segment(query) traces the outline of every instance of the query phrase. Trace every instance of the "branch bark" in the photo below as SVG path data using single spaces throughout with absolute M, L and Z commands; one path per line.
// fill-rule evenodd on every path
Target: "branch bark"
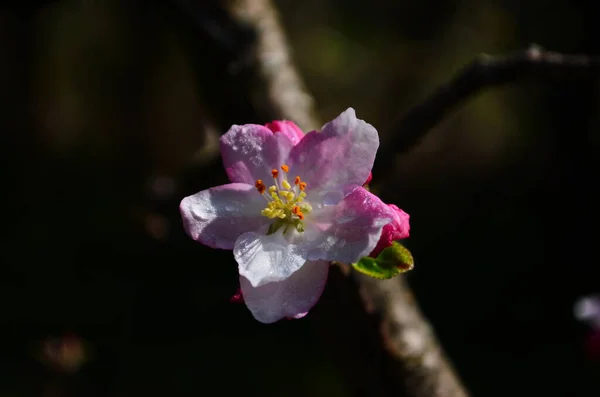
M 380 320 L 379 329 L 382 347 L 392 359 L 387 361 L 391 372 L 403 377 L 403 387 L 406 395 L 413 397 L 467 397 L 468 393 L 445 354 L 429 323 L 421 311 L 406 280 L 402 276 L 389 280 L 379 280 L 354 272 L 353 277 L 359 288 L 367 313 L 374 315 Z
M 256 34 L 253 63 L 255 70 L 256 91 L 253 96 L 257 107 L 270 107 L 268 114 L 276 114 L 286 119 L 293 120 L 306 131 L 316 129 L 321 127 L 314 109 L 314 102 L 292 62 L 289 47 L 275 9 L 270 1 L 262 0 L 253 1 L 249 0 L 235 0 L 229 2 L 230 15 L 241 24 L 252 27 Z
M 379 385 L 363 383 L 355 393 L 359 395 L 373 395 L 375 391 L 384 391 L 388 394 L 416 397 L 464 397 L 468 395 L 448 361 L 428 322 L 420 311 L 407 283 L 402 277 L 393 280 L 381 281 L 360 275 L 341 277 L 336 269 L 335 276 L 330 278 L 330 282 L 343 284 L 331 288 L 341 294 L 353 293 L 356 297 L 360 291 L 362 305 L 357 309 L 363 313 L 353 313 L 353 319 L 370 319 L 340 331 L 339 322 L 347 322 L 348 318 L 340 318 L 341 305 L 348 303 L 347 299 L 337 301 L 329 322 L 333 329 L 331 339 L 347 354 L 354 354 L 358 357 L 373 357 L 377 359 L 377 363 L 352 360 L 345 365 L 359 366 L 363 369 L 352 368 L 346 372 L 361 378 L 367 371 L 366 382 L 379 382 Z M 255 56 L 257 79 L 265 89 L 261 91 L 263 97 L 257 99 L 257 103 L 269 103 L 273 117 L 293 120 L 306 130 L 314 129 L 322 125 L 315 115 L 313 102 L 292 63 L 288 45 L 276 12 L 269 0 L 238 0 L 230 2 L 228 8 L 233 19 L 253 27 L 256 33 Z M 347 334 L 349 329 L 354 329 L 353 335 L 344 339 L 342 332 Z M 359 341 L 368 334 L 377 340 Z M 348 348 L 363 351 L 355 353 L 347 353 Z M 353 339 L 353 345 L 344 344 L 349 339 Z M 376 353 L 369 352 L 370 349 L 377 349 Z
M 596 77 L 600 71 L 600 57 L 592 57 L 584 55 L 569 55 L 545 50 L 534 44 L 527 49 L 504 55 L 494 56 L 483 54 L 464 67 L 447 83 L 440 86 L 428 97 L 407 111 L 405 115 L 389 133 L 383 136 L 388 138 L 382 143 L 374 169 L 374 175 L 386 175 L 381 170 L 387 170 L 394 165 L 396 155 L 410 151 L 431 129 L 445 118 L 459 105 L 483 89 L 529 79 L 545 81 L 555 79 Z

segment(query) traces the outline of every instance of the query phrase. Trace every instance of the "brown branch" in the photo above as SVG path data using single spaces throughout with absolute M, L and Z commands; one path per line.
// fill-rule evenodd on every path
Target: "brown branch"
M 381 341 L 385 350 L 393 358 L 387 362 L 393 373 L 404 374 L 404 386 L 408 395 L 412 397 L 467 397 L 468 393 L 460 381 L 452 366 L 446 357 L 430 325 L 421 312 L 409 286 L 405 279 L 401 277 L 389 280 L 379 280 L 354 272 L 354 278 L 359 287 L 367 311 L 381 320 L 379 327 Z
M 459 105 L 483 89 L 529 79 L 545 81 L 555 79 L 573 78 L 597 76 L 600 71 L 600 57 L 593 57 L 582 55 L 569 55 L 547 51 L 536 45 L 531 45 L 528 49 L 500 56 L 481 55 L 460 70 L 449 82 L 438 87 L 430 96 L 407 111 L 405 115 L 396 126 L 390 129 L 390 133 L 383 135 L 387 138 L 380 148 L 374 170 L 374 175 L 387 174 L 377 171 L 390 169 L 393 165 L 397 154 L 408 152 L 436 125 L 440 122 Z
M 332 348 L 338 351 L 353 384 L 355 395 L 377 395 L 381 393 L 419 397 L 466 397 L 467 393 L 461 384 L 444 354 L 429 325 L 418 307 L 406 282 L 402 278 L 386 281 L 376 280 L 358 275 L 354 277 L 341 277 L 339 270 L 333 269 L 328 290 L 336 293 L 333 305 L 326 314 L 319 317 L 328 329 L 323 331 L 328 337 L 328 344 L 338 345 Z M 262 97 L 256 99 L 256 104 L 269 103 L 272 117 L 294 120 L 305 129 L 314 129 L 321 125 L 313 109 L 313 103 L 292 63 L 285 37 L 273 5 L 267 0 L 236 0 L 229 3 L 230 14 L 241 23 L 254 27 L 256 34 L 256 80 L 266 89 L 257 91 Z M 362 302 L 350 307 L 351 302 Z M 362 361 L 365 357 L 371 361 Z

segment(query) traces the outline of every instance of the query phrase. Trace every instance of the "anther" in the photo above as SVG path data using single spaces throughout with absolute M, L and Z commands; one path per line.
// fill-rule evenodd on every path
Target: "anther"
M 260 194 L 262 194 L 266 191 L 266 187 L 262 181 L 261 179 L 258 179 L 255 184 L 255 187 Z
M 299 185 L 300 190 L 303 191 L 305 190 L 307 185 L 306 182 L 300 182 Z
M 294 200 L 295 196 L 293 192 L 281 192 L 281 196 L 285 198 L 288 203 L 292 202 Z
M 288 166 L 284 164 L 284 165 L 281 166 L 281 168 L 286 174 L 289 170 L 289 167 Z
M 298 218 L 302 220 L 304 219 L 304 215 L 301 210 L 299 206 L 294 206 L 292 210 L 292 211 Z
M 273 178 L 277 178 L 279 171 L 276 169 L 272 169 L 271 173 L 273 177 Z
M 296 176 L 294 182 L 295 185 L 297 185 L 301 182 L 301 178 L 298 176 Z

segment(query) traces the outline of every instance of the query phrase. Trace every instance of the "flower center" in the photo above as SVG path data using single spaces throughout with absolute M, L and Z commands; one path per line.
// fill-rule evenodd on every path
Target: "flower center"
M 304 232 L 304 216 L 312 211 L 312 207 L 308 203 L 304 202 L 306 195 L 305 191 L 307 184 L 301 180 L 300 176 L 295 177 L 293 187 L 287 179 L 287 175 L 289 171 L 289 167 L 285 164 L 280 167 L 283 173 L 276 169 L 272 169 L 271 173 L 275 183 L 267 189 L 262 180 L 258 179 L 255 184 L 257 190 L 267 201 L 267 205 L 261 212 L 262 215 L 275 220 L 270 226 L 267 234 L 275 233 L 279 228 L 284 227 L 284 235 L 292 226 L 299 232 Z M 281 174 L 281 182 L 278 180 Z

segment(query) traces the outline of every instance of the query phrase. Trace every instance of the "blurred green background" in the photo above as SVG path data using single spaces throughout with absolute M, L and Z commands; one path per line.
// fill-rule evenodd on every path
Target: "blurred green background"
M 343 396 L 366 395 L 356 390 L 325 327 L 327 314 L 345 306 L 330 288 L 306 319 L 265 326 L 254 321 L 245 306 L 228 303 L 237 286 L 237 269 L 230 252 L 211 251 L 190 240 L 182 230 L 177 208 L 180 198 L 224 181 L 224 170 L 208 166 L 218 155 L 216 139 L 233 124 L 268 122 L 251 107 L 243 71 L 251 34 L 229 23 L 218 2 L 65 0 L 7 3 L 0 11 L 0 62 L 3 210 L 0 244 L 1 282 L 0 396 L 186 396 L 196 395 Z M 588 330 L 573 318 L 572 305 L 579 296 L 600 291 L 600 273 L 595 255 L 598 219 L 598 81 L 583 78 L 542 82 L 517 82 L 473 97 L 428 134 L 417 148 L 399 157 L 379 192 L 386 202 L 394 202 L 411 215 L 412 232 L 407 244 L 416 258 L 416 268 L 406 276 L 450 357 L 473 396 L 598 396 L 600 367 L 585 354 L 584 339 Z M 593 2 L 493 0 L 370 0 L 276 0 L 296 63 L 325 121 L 351 106 L 386 138 L 406 111 L 481 52 L 496 54 L 526 47 L 532 43 L 560 52 L 600 54 L 597 14 Z M 83 366 L 68 375 L 51 360 L 67 339 L 84 352 Z

